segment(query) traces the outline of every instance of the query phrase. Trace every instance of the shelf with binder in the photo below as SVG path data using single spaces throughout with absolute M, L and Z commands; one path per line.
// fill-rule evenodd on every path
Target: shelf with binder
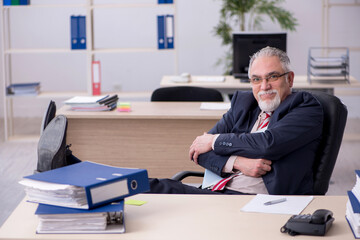
M 42 41 L 32 41 L 36 44 L 19 44 L 18 37 L 21 31 L 26 34 L 28 27 L 20 28 L 16 28 L 17 25 L 13 23 L 21 16 L 31 16 L 31 14 L 43 13 L 44 19 L 49 19 L 45 16 L 52 15 L 55 11 L 60 11 L 60 17 L 57 23 L 63 24 L 60 21 L 65 17 L 66 12 L 70 12 L 75 8 L 77 13 L 87 14 L 86 5 L 82 4 L 56 4 L 54 5 L 37 5 L 15 6 L 0 6 L 2 21 L 2 60 L 4 72 L 2 73 L 3 85 L 2 89 L 6 89 L 14 83 L 25 83 L 31 81 L 31 77 L 27 78 L 24 74 L 19 74 L 19 70 L 24 69 L 22 65 L 18 65 L 18 59 L 29 59 L 35 66 L 34 71 L 38 77 L 40 84 L 40 92 L 31 96 L 29 95 L 4 95 L 3 99 L 4 123 L 5 140 L 33 140 L 39 137 L 32 132 L 26 131 L 20 133 L 17 129 L 17 125 L 15 119 L 17 109 L 25 102 L 38 103 L 45 102 L 41 99 L 65 99 L 71 97 L 75 94 L 80 95 L 88 94 L 87 90 L 73 92 L 71 88 L 66 89 L 64 88 L 55 93 L 49 89 L 45 91 L 42 89 L 43 83 L 47 83 L 51 77 L 42 74 L 42 69 L 35 69 L 40 68 L 36 61 L 32 61 L 33 58 L 38 59 L 53 59 L 60 55 L 60 60 L 65 56 L 69 56 L 68 59 L 77 55 L 76 59 L 88 56 L 87 50 L 81 51 L 73 51 L 69 48 L 63 47 L 58 44 L 52 44 L 51 40 L 60 36 L 58 31 L 51 35 L 41 38 L 44 32 L 47 32 L 52 29 L 58 29 L 58 25 L 49 25 L 44 29 L 40 28 L 47 25 L 34 21 L 27 21 L 26 25 L 38 29 L 41 35 L 30 36 L 34 39 Z M 41 61 L 44 63 L 43 67 L 48 66 L 57 66 L 51 62 Z M 56 69 L 58 73 L 62 69 Z M 77 9 L 82 7 L 82 11 Z M 26 68 L 26 74 L 27 70 L 32 68 Z M 57 67 L 50 67 L 53 69 Z M 66 29 L 66 27 L 61 28 Z
M 132 11 L 147 11 L 159 12 L 159 14 L 172 14 L 175 19 L 176 6 L 172 0 L 171 3 L 161 4 L 157 1 L 153 3 L 133 3 L 129 0 L 128 3 L 119 3 L 115 1 L 112 3 L 93 0 L 80 0 L 72 2 L 68 1 L 63 3 L 59 0 L 49 4 L 43 1 L 35 1 L 30 3 L 30 5 L 1 5 L 0 9 L 2 20 L 1 33 L 2 31 L 2 58 L 4 72 L 2 74 L 3 83 L 1 89 L 4 93 L 8 86 L 14 83 L 20 83 L 22 79 L 18 77 L 18 68 L 17 63 L 13 64 L 15 57 L 29 56 L 44 56 L 44 57 L 68 55 L 76 59 L 78 55 L 83 55 L 85 59 L 81 61 L 86 68 L 82 70 L 85 75 L 81 77 L 84 89 L 72 91 L 72 88 L 59 90 L 47 89 L 40 89 L 40 94 L 33 96 L 10 96 L 4 95 L 4 110 L 5 140 L 9 139 L 14 131 L 10 129 L 13 121 L 12 109 L 18 105 L 13 100 L 19 97 L 34 98 L 64 98 L 77 96 L 92 95 L 91 65 L 94 60 L 98 60 L 102 61 L 102 57 L 112 55 L 117 58 L 117 54 L 148 53 L 155 54 L 160 51 L 157 47 L 156 38 L 153 36 L 153 45 L 137 46 L 125 46 L 118 40 L 119 46 L 98 46 L 97 36 L 101 33 L 94 27 L 101 18 L 107 18 L 106 14 L 99 17 L 95 14 L 99 11 L 108 11 L 117 10 L 121 13 L 129 9 Z M 60 18 L 50 18 L 56 21 L 57 25 L 50 28 L 46 25 L 40 24 L 36 24 L 27 22 L 31 29 L 36 28 L 36 32 L 47 31 L 55 29 L 55 35 L 50 36 L 61 40 L 60 44 L 58 39 L 56 43 L 42 44 L 38 43 L 44 40 L 38 35 L 33 36 L 33 31 L 31 31 L 31 39 L 41 39 L 33 45 L 29 44 L 21 45 L 12 43 L 15 38 L 15 43 L 19 43 L 19 37 L 22 31 L 28 32 L 29 27 L 19 28 L 12 24 L 22 15 L 18 13 L 25 12 L 30 15 L 39 12 L 47 14 L 50 12 L 60 13 Z M 71 15 L 79 16 L 80 15 L 85 16 L 86 20 L 86 48 L 82 49 L 71 49 Z M 174 68 L 177 72 L 176 48 L 160 50 L 164 52 L 171 52 L 170 56 L 174 56 Z M 43 77 L 38 73 L 40 83 L 52 81 L 48 76 Z M 58 35 L 68 28 L 69 34 L 65 40 L 64 35 Z M 105 93 L 117 91 L 113 86 L 113 90 L 108 88 L 101 93 Z M 67 12 L 68 16 L 66 22 L 64 22 L 64 16 L 62 12 Z M 107 30 L 106 34 L 114 32 Z M 152 23 L 156 23 L 155 16 Z M 16 34 L 14 39 L 13 29 Z M 146 39 L 142 41 L 149 41 L 148 37 Z M 154 31 L 154 36 L 158 33 Z M 61 30 L 58 30 L 59 25 Z
M 340 82 L 350 83 L 349 76 L 349 48 L 323 47 L 309 47 L 308 62 L 308 72 L 307 74 L 309 83 L 315 82 L 326 83 L 342 83 Z

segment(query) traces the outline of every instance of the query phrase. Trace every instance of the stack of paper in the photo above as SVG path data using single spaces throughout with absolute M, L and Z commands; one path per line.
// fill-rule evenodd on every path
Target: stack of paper
M 86 197 L 85 188 L 71 185 L 63 184 L 51 183 L 47 182 L 28 179 L 24 179 L 19 183 L 25 186 L 25 190 L 29 201 L 40 203 L 48 204 L 67 207 L 88 209 L 87 199 Z
M 360 195 L 360 170 L 355 170 L 356 176 L 356 182 L 352 190 L 348 191 L 348 195 L 349 199 L 347 203 L 346 210 L 346 218 L 353 233 L 355 237 L 356 238 L 360 238 L 360 201 L 359 203 Z
M 40 203 L 35 213 L 39 218 L 40 222 L 37 228 L 37 233 L 94 233 L 92 232 L 101 233 L 121 233 L 125 232 L 124 221 L 124 200 L 89 210 L 84 210 L 60 207 L 41 204 Z
M 118 97 L 115 93 L 115 95 L 95 96 L 77 96 L 63 102 L 67 105 L 71 106 L 71 110 L 78 111 L 109 111 L 115 109 L 117 106 Z
M 149 187 L 148 175 L 146 169 L 122 168 L 89 162 L 81 162 L 79 163 L 24 177 L 20 182 L 25 188 L 28 200 L 35 203 L 39 203 L 38 209 L 36 213 L 39 217 L 40 221 L 38 228 L 39 233 L 80 233 L 95 231 L 104 231 L 114 233 L 124 232 L 123 218 L 123 201 L 125 197 L 148 191 Z

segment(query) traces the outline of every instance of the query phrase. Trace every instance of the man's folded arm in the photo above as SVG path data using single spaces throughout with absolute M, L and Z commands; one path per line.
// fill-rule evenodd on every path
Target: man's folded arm
M 298 108 L 294 109 L 280 120 L 272 125 L 269 129 L 261 133 L 246 133 L 238 134 L 230 133 L 220 134 L 216 140 L 214 146 L 215 153 L 219 155 L 237 155 L 249 158 L 263 158 L 271 160 L 275 160 L 303 146 L 316 139 L 321 135 L 323 119 L 322 107 L 313 101 L 301 104 Z
M 216 154 L 214 151 L 210 151 L 203 154 L 200 154 L 198 160 L 199 165 L 209 170 L 222 177 L 224 177 L 228 174 L 222 172 L 222 171 L 230 156 L 225 156 Z

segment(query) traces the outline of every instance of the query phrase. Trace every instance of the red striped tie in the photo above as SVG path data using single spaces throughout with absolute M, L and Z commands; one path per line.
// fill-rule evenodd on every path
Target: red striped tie
M 262 129 L 268 126 L 270 119 L 272 113 L 270 111 L 269 113 L 265 112 L 266 116 L 265 117 L 259 125 L 258 130 L 261 129 Z
M 234 174 L 228 177 L 221 180 L 212 187 L 211 191 L 219 191 L 223 190 L 228 182 L 236 176 L 240 175 L 238 174 L 240 173 L 235 173 L 237 174 Z

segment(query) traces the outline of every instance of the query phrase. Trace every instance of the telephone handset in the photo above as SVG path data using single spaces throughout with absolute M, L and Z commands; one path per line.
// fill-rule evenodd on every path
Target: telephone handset
M 298 234 L 311 235 L 323 236 L 329 229 L 334 221 L 333 214 L 330 210 L 322 209 L 317 209 L 311 216 L 310 214 L 304 215 L 293 215 L 287 222 L 280 230 L 283 233 L 287 233 L 293 236 Z

